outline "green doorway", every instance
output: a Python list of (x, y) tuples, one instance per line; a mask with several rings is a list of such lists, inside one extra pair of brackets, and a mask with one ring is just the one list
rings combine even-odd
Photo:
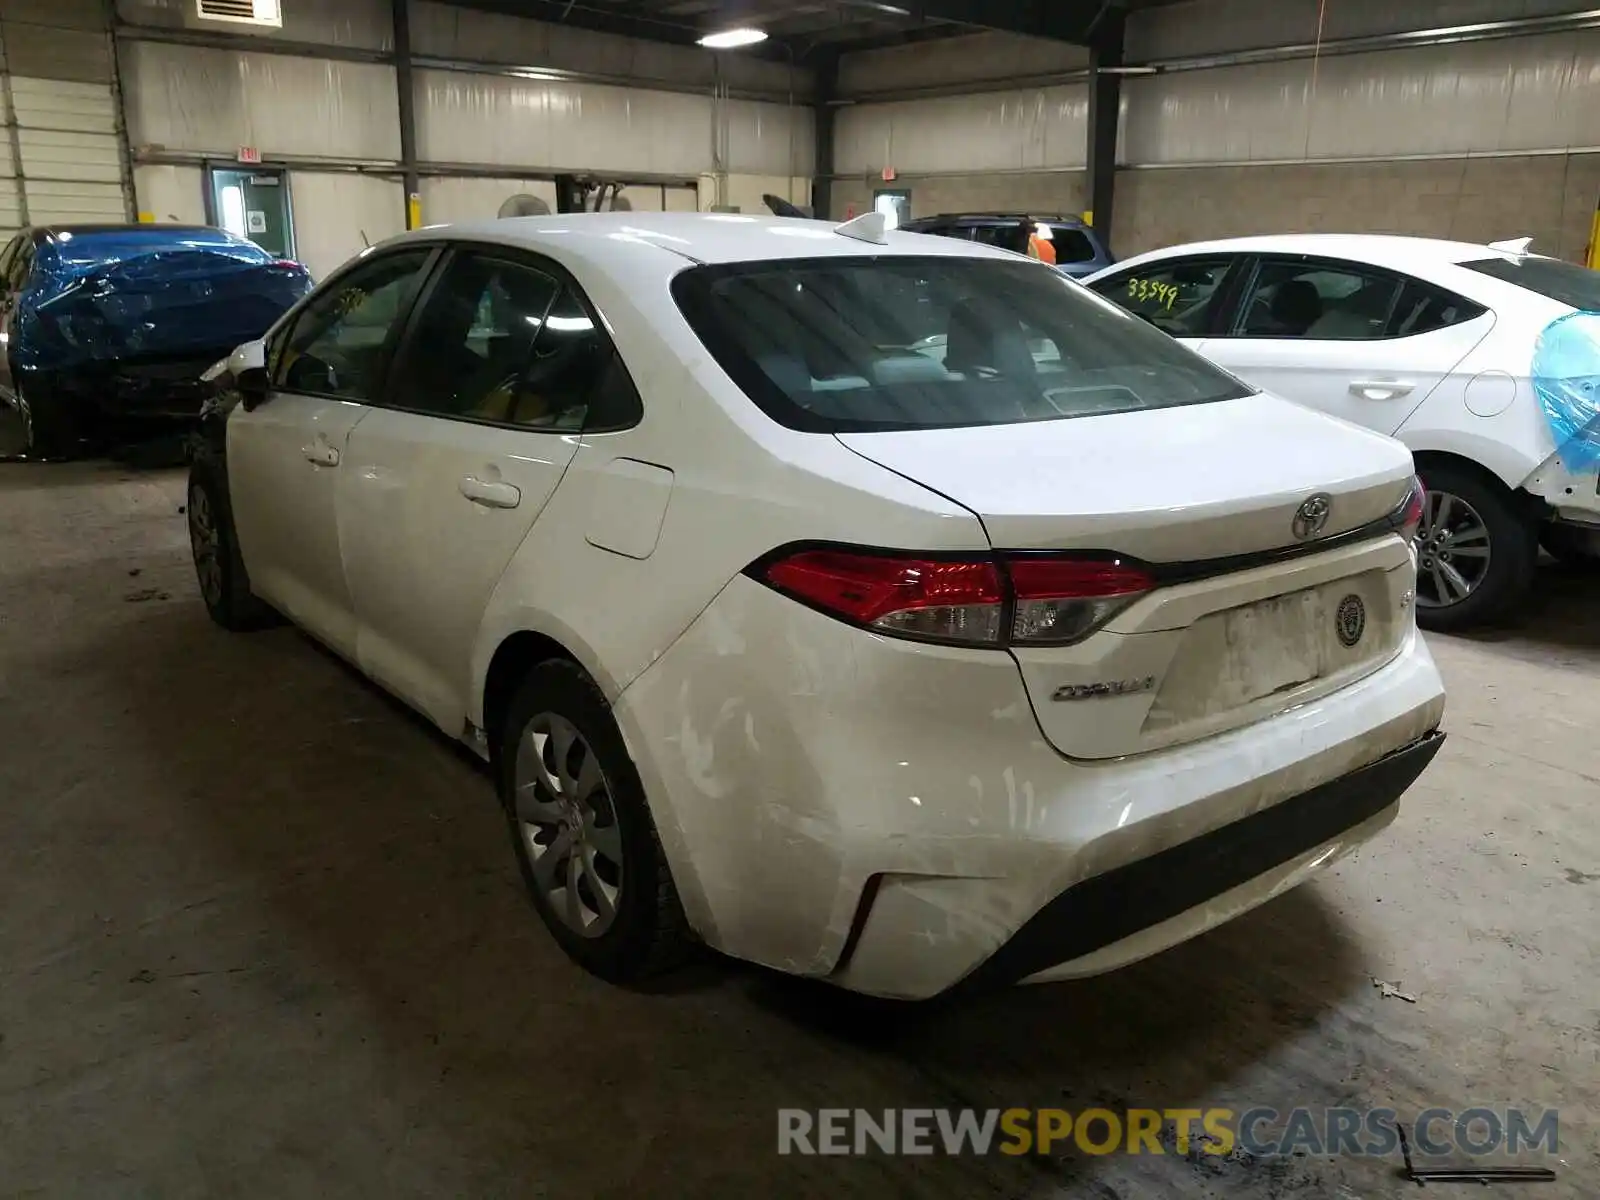
[(283, 170), (214, 168), (209, 169), (208, 214), (212, 223), (254, 242), (268, 252), (284, 259), (294, 258), (293, 220), (286, 175)]

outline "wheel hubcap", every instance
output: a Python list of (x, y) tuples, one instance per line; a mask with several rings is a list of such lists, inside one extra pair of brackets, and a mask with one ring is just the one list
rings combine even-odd
[(1415, 538), (1418, 566), (1417, 600), (1420, 607), (1439, 609), (1460, 603), (1476, 592), (1487, 575), (1491, 559), (1491, 538), (1486, 523), (1474, 507), (1463, 499), (1447, 492), (1429, 491), (1422, 520)]
[(189, 493), (188, 520), (192, 552), (203, 597), (211, 606), (220, 603), (223, 589), (220, 537), (213, 509), (205, 490), (193, 487)]
[(615, 921), (624, 881), (621, 838), (610, 788), (593, 748), (570, 721), (556, 713), (539, 713), (529, 722), (518, 745), (514, 778), (516, 819), (530, 858), (535, 887), (552, 912), (571, 930), (589, 939), (604, 935)]

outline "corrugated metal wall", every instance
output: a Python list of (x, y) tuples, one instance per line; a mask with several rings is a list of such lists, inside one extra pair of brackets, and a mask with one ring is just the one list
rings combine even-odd
[[(519, 192), (543, 193), (532, 181), (559, 172), (600, 172), (654, 186), (638, 192), (638, 208), (740, 203), (766, 189), (807, 201), (812, 163), (814, 144), (809, 75), (784, 64), (649, 43), (413, 0), (411, 21), (423, 219), (430, 223), (495, 215), (502, 201)], [(313, 44), (387, 53), (393, 41), (388, 0), (284, 0), (284, 27), (265, 36), (281, 45), (255, 50), (203, 47), (125, 35), (120, 53), (141, 210), (160, 216), (193, 209), (180, 193), (199, 188), (201, 158), (227, 163), (241, 145), (257, 148), (267, 162), (288, 162), (299, 255), (320, 277), (364, 244), (402, 228), (404, 218), (395, 69), (387, 63), (319, 59), (291, 53)], [(148, 31), (188, 28), (181, 0), (118, 0), (121, 19)], [(583, 80), (533, 77), (532, 63), (584, 75)], [(752, 88), (786, 102), (739, 98)]]
[[(1546, 251), (1577, 258), (1588, 238), (1600, 184), (1600, 29), (1309, 56), (1321, 10), (1323, 42), (1575, 11), (1579, 0), (1429, 0), (1403, 5), (1384, 0), (1195, 0), (1133, 15), (1128, 30), (1129, 61), (1169, 63), (1174, 69), (1124, 80), (1115, 244), (1123, 254), (1173, 242), (1245, 232), (1326, 230), (1387, 231), (1480, 239), (1530, 233)], [(914, 215), (988, 208), (1073, 212), (1084, 208), (1086, 90), (1074, 82), (1005, 89), (1000, 65), (1017, 58), (1011, 76), (1065, 74), (1085, 65), (1081, 54), (1043, 52), (1038, 44), (988, 34), (941, 45), (846, 56), (840, 90), (860, 101), (839, 111), (832, 216), (865, 209), (876, 187), (909, 187)], [(1300, 46), (1302, 57), (1195, 69), (1194, 60), (1238, 51)], [(968, 85), (972, 94), (872, 102), (889, 92)], [(900, 174), (893, 185), (878, 182), (884, 166)]]
[(129, 211), (114, 85), (115, 72), (104, 10), (98, 0), (8, 0), (0, 10), (0, 106), (6, 126), (0, 152), (0, 230), (7, 234), (23, 223), (125, 221)]

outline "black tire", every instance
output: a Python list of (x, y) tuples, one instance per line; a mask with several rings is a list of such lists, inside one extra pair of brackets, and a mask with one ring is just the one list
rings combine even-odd
[(274, 610), (251, 592), (248, 576), (238, 548), (227, 491), (217, 469), (202, 459), (191, 465), (187, 496), (187, 515), (191, 545), (201, 596), (212, 619), (225, 630), (241, 632), (264, 628), (277, 623), (280, 618)]
[[(602, 979), (619, 984), (639, 983), (681, 966), (693, 953), (694, 943), (637, 773), (602, 692), (580, 668), (567, 660), (550, 660), (532, 668), (512, 699), (498, 735), (498, 787), (514, 850), (532, 904), (556, 941), (575, 962)], [(592, 937), (570, 927), (538, 884), (529, 834), (536, 828), (518, 816), (518, 751), (536, 723), (553, 715), (568, 721), (586, 745), (579, 755), (593, 749), (604, 786), (595, 806), (604, 805), (620, 843), (620, 882), (608, 928)], [(558, 860), (551, 875), (562, 877)]]
[(1514, 495), (1496, 481), (1468, 467), (1450, 463), (1423, 465), (1419, 472), (1430, 497), (1441, 492), (1460, 498), (1477, 511), (1489, 533), (1490, 562), (1479, 585), (1466, 598), (1443, 607), (1425, 607), (1419, 602), (1417, 610), (1418, 624), (1427, 630), (1452, 631), (1507, 622), (1519, 615), (1534, 580), (1538, 549), (1537, 524), (1517, 505)]
[(1600, 531), (1589, 531), (1570, 525), (1550, 524), (1545, 526), (1541, 536), (1541, 543), (1546, 551), (1565, 565), (1592, 569), (1600, 566)]
[(24, 439), (24, 454), (28, 459), (61, 461), (70, 459), (82, 450), (82, 436), (73, 406), (51, 387), (41, 382), (30, 382), (21, 389), (18, 406)]

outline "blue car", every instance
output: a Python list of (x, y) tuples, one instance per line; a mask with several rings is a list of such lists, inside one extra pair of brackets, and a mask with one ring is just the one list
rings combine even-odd
[(199, 378), (204, 370), (239, 344), (260, 337), (277, 318), (311, 290), (311, 276), (300, 263), (278, 259), (247, 240), (216, 228), (142, 224), (134, 225), (62, 225), (24, 229), (0, 253), (0, 399), (18, 408), (29, 458), (66, 458), (136, 421), (197, 417), (209, 389)]
[(1114, 265), (1115, 260), (1099, 235), (1079, 218), (1072, 217), (990, 213), (946, 214), (911, 220), (900, 226), (906, 231), (976, 241), (1021, 253), (1028, 253), (1028, 224), (1047, 232), (1056, 253), (1056, 265), (1061, 272), (1075, 278), (1082, 278)]

